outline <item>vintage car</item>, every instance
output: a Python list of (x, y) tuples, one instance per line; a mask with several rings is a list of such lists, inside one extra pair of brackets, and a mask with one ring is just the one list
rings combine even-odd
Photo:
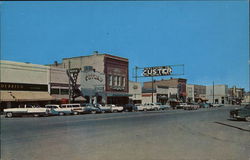
[(123, 106), (124, 110), (124, 111), (128, 112), (132, 112), (137, 111), (137, 107), (133, 104), (126, 104)]
[(63, 115), (72, 114), (73, 112), (71, 108), (61, 108), (59, 105), (55, 104), (49, 104), (45, 105), (45, 108), (49, 109), (49, 115), (58, 115), (62, 116)]
[(83, 112), (81, 113), (89, 113), (93, 114), (98, 113), (103, 113), (101, 109), (98, 107), (92, 104), (81, 104)]
[(112, 104), (107, 105), (111, 107), (111, 112), (122, 112), (124, 108), (123, 107), (123, 106), (116, 105)]
[(230, 111), (230, 117), (237, 120), (243, 120), (250, 121), (250, 105), (247, 105), (243, 108), (238, 108), (231, 110)]
[(62, 103), (61, 108), (67, 108), (71, 109), (74, 115), (76, 115), (84, 112), (83, 111), (83, 110), (80, 104), (76, 103), (74, 104), (63, 104)]
[(163, 105), (160, 105), (160, 109), (158, 110), (166, 110), (171, 108), (171, 106), (167, 104)]
[(175, 109), (183, 109), (185, 105), (186, 107), (187, 105), (187, 103), (181, 103), (177, 105), (176, 105)]
[(189, 103), (183, 106), (184, 111), (185, 110), (197, 110), (200, 106), (197, 104), (193, 103)]
[(160, 110), (162, 104), (160, 103), (151, 103), (152, 107), (152, 110)]
[(27, 104), (29, 105), (24, 104), (26, 105), (21, 105), (17, 108), (12, 108), (4, 109), (4, 113), (7, 118), (10, 118), (14, 116), (20, 116), (29, 115), (33, 115), (34, 117), (43, 116), (48, 116), (49, 112), (49, 110), (47, 108), (37, 107), (33, 105), (31, 105)]

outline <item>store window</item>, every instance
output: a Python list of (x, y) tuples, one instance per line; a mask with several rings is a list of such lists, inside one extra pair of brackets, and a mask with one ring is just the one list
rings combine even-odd
[(125, 77), (122, 77), (123, 85), (124, 88), (126, 84)]
[(51, 88), (51, 92), (49, 93), (54, 94), (59, 94), (59, 89), (57, 88)]
[(112, 75), (109, 75), (109, 86), (112, 86)]
[(61, 95), (68, 95), (69, 94), (69, 90), (67, 89), (61, 89)]
[(117, 86), (117, 76), (114, 76), (113, 81), (113, 85), (116, 86)]
[(120, 76), (117, 76), (117, 86), (120, 86)]

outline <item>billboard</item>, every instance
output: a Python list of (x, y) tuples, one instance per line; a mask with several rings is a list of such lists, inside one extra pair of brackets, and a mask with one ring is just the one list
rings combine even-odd
[(143, 76), (147, 77), (156, 76), (162, 76), (171, 75), (172, 71), (172, 67), (168, 66), (158, 66), (156, 67), (149, 67), (143, 68)]

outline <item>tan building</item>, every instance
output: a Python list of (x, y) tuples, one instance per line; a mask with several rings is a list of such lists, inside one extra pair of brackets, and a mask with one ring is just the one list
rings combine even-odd
[[(84, 73), (90, 67), (93, 72), (97, 72), (104, 75), (103, 94), (99, 95), (97, 91), (93, 97), (93, 92), (83, 92), (86, 91), (84, 84), (80, 85), (84, 96), (87, 102), (107, 103), (122, 104), (128, 103), (129, 98), (128, 89), (129, 85), (128, 78), (129, 71), (128, 70), (128, 59), (120, 57), (107, 54), (100, 54), (96, 51), (93, 55), (83, 56), (68, 58), (63, 59), (62, 63), (58, 64), (58, 63), (51, 65), (55, 67), (68, 69), (73, 68), (78, 68), (82, 69), (81, 79), (83, 80), (89, 75)], [(93, 78), (92, 80), (94, 86), (96, 85)], [(90, 83), (86, 86), (89, 87)], [(95, 96), (97, 100), (95, 102)]]
[(45, 104), (49, 102), (49, 101), (54, 99), (49, 95), (49, 86), (48, 88), (49, 80), (49, 67), (47, 66), (33, 64), (9, 61), (5, 61), (1, 60), (0, 63), (0, 70), (1, 75), (0, 82), (0, 86), (1, 92), (0, 90), (1, 109), (5, 108), (14, 107), (18, 106), (19, 104), (26, 103), (41, 104)]
[(186, 81), (187, 81), (186, 79), (178, 78), (174, 79), (173, 78), (165, 80), (163, 79), (164, 80), (159, 80), (153, 81), (153, 83), (152, 85), (152, 80), (151, 82), (144, 82), (144, 84), (143, 88), (148, 89), (152, 88), (153, 85), (153, 90), (154, 89), (156, 89), (156, 86), (172, 88), (176, 88), (177, 91), (176, 96), (170, 91), (169, 94), (172, 99), (173, 95), (175, 96), (177, 100), (184, 101), (182, 102), (186, 101)]
[(207, 101), (206, 96), (206, 86), (201, 85), (197, 85), (187, 84), (186, 87), (187, 97), (187, 101), (190, 102), (205, 102)]
[(235, 86), (231, 87), (233, 88), (228, 88), (228, 99), (230, 104), (241, 104), (242, 101), (243, 103), (244, 97), (244, 92), (245, 94), (244, 88), (238, 88)]

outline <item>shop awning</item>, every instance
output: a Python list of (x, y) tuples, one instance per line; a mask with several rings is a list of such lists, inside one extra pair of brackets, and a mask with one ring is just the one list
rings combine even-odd
[(112, 97), (125, 97), (134, 96), (132, 94), (122, 93), (108, 93), (107, 96)]
[[(67, 95), (55, 95), (57, 94), (53, 95), (52, 93), (51, 97), (52, 96), (54, 100), (59, 100), (59, 101), (63, 99), (69, 99), (69, 96)], [(77, 101), (83, 101), (87, 100), (83, 97), (78, 97), (74, 99)]]
[(30, 91), (0, 91), (0, 101), (10, 101), (14, 102), (23, 101), (42, 101), (53, 100), (53, 97), (48, 94), (50, 93), (46, 92), (42, 92)]

